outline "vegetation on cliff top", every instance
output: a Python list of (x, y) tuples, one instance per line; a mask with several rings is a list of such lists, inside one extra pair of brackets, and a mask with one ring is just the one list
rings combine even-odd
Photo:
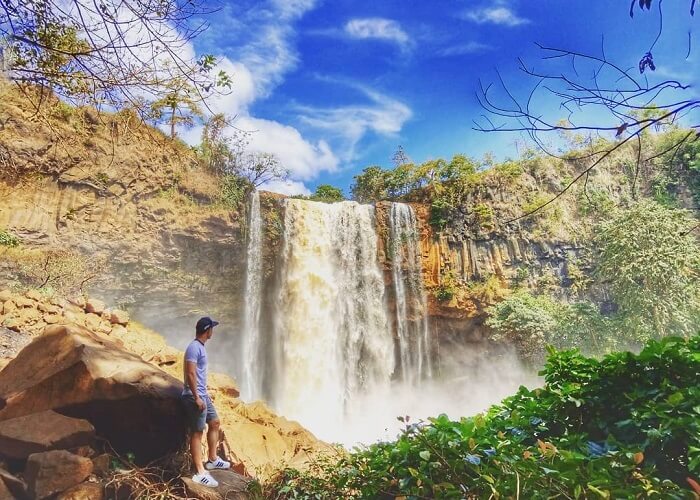
[(614, 353), (599, 361), (585, 357), (576, 351), (551, 352), (543, 371), (545, 386), (531, 391), (522, 386), (517, 393), (482, 414), (452, 422), (446, 415), (415, 423), (401, 416), (407, 426), (395, 441), (377, 443), (337, 459), (318, 462), (308, 473), (287, 469), (268, 488), (266, 494), (273, 498), (555, 498), (595, 499), (606, 498), (697, 498), (691, 490), (700, 475), (700, 374), (700, 335), (686, 339), (668, 337), (660, 341), (650, 341), (638, 356), (629, 352)]

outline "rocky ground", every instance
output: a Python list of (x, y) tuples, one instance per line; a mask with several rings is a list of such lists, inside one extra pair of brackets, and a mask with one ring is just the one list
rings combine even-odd
[[(156, 333), (130, 320), (126, 311), (108, 308), (101, 300), (51, 297), (34, 290), (18, 293), (3, 289), (0, 293), (0, 474), (0, 498), (111, 498), (139, 492), (139, 484), (145, 481), (153, 491), (179, 492), (195, 498), (222, 498), (179, 478), (190, 473), (185, 454), (181, 453), (185, 435), (184, 420), (178, 398), (182, 388), (182, 353), (171, 347)], [(299, 425), (276, 415), (261, 403), (246, 404), (239, 399), (236, 383), (223, 374), (210, 374), (210, 390), (226, 433), (219, 450), (237, 465), (236, 472), (224, 472), (221, 476), (222, 489), (229, 492), (225, 498), (245, 498), (249, 475), (263, 479), (287, 463), (298, 466), (328, 447)], [(160, 468), (144, 468), (145, 463), (158, 459)]]

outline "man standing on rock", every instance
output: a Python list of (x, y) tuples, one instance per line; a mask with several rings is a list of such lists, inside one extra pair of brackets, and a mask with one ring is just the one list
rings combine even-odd
[[(190, 450), (197, 472), (192, 478), (195, 483), (214, 488), (218, 486), (218, 482), (206, 471), (217, 469), (230, 469), (230, 463), (218, 457), (216, 453), (219, 436), (220, 421), (207, 391), (207, 379), (208, 365), (205, 344), (213, 336), (213, 328), (219, 323), (208, 317), (203, 317), (196, 323), (196, 337), (187, 347), (184, 357), (184, 387), (182, 397), (186, 406), (191, 433), (190, 442)], [(208, 461), (203, 464), (202, 455), (202, 440), (205, 424), (208, 424), (207, 440), (208, 444)]]

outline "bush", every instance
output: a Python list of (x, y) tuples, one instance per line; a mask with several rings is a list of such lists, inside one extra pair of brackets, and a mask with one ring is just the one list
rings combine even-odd
[(11, 247), (15, 247), (19, 246), (20, 242), (16, 236), (9, 232), (5, 230), (0, 229), (0, 246)]
[(693, 499), (685, 479), (700, 476), (700, 366), (700, 335), (687, 340), (673, 338), (650, 342), (638, 356), (628, 352), (612, 354), (599, 361), (585, 357), (575, 351), (551, 352), (543, 372), (544, 388), (532, 390), (522, 387), (515, 395), (492, 407), (486, 413), (452, 422), (445, 414), (424, 422), (412, 423), (401, 417), (407, 426), (395, 441), (377, 443), (336, 460), (317, 463), (307, 474), (288, 469), (265, 488), (269, 498), (297, 498), (519, 498), (630, 498)]

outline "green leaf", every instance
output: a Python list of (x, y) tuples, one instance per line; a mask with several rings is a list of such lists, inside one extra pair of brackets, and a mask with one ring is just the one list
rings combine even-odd
[(424, 450), (419, 453), (420, 458), (421, 458), (426, 461), (429, 461), (431, 456), (429, 451), (425, 450)]

